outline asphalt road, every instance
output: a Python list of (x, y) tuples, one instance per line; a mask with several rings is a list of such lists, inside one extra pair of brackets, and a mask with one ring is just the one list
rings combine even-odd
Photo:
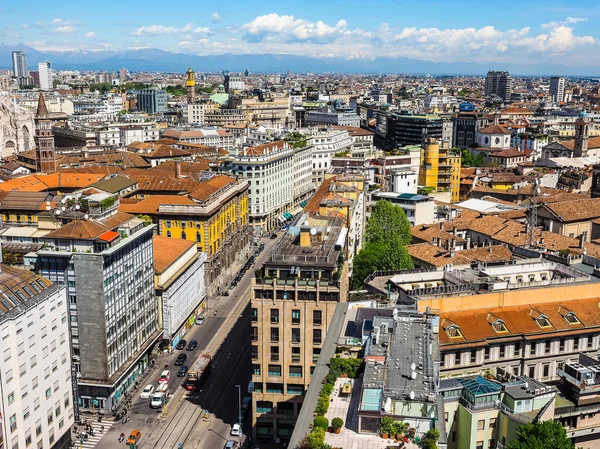
[[(249, 294), (254, 268), (250, 268), (235, 288), (229, 291), (231, 296), (209, 297), (210, 312), (206, 316), (204, 324), (195, 326), (185, 337), (188, 342), (194, 339), (198, 341), (198, 346), (194, 351), (174, 350), (172, 354), (164, 353), (157, 357), (155, 365), (151, 367), (146, 379), (141, 382), (128, 411), (131, 420), (125, 424), (117, 423), (107, 432), (95, 447), (99, 449), (113, 449), (121, 432), (127, 435), (136, 428), (143, 434), (138, 449), (177, 449), (179, 443), (184, 443), (184, 448), (196, 448), (217, 449), (223, 447), (227, 439), (237, 439), (229, 435), (232, 423), (237, 422), (238, 408), (238, 391), (235, 385), (241, 385), (243, 399), (247, 391), (247, 387), (251, 377), (250, 350), (250, 321)], [(212, 371), (199, 392), (188, 392), (181, 387), (185, 378), (175, 376), (179, 368), (173, 365), (177, 357), (182, 351), (188, 355), (187, 366), (191, 368), (197, 358), (208, 349), (213, 351)], [(165, 417), (162, 410), (150, 409), (148, 400), (139, 398), (139, 394), (146, 384), (156, 385), (161, 372), (167, 362), (171, 373), (169, 384), (170, 402)], [(257, 259), (256, 266), (260, 266), (269, 252), (280, 239), (261, 239), (266, 248)], [(214, 416), (210, 422), (203, 421), (206, 409)]]

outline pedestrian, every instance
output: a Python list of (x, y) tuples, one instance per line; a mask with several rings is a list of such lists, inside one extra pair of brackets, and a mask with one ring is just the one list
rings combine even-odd
[(102, 424), (100, 428), (100, 432), (102, 435), (104, 431), (104, 427)]

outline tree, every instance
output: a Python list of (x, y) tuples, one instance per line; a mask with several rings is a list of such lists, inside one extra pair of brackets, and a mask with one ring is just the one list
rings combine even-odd
[(323, 416), (315, 416), (313, 424), (313, 428), (315, 428), (319, 427), (325, 430), (329, 429), (329, 422), (327, 418)]
[(574, 443), (567, 438), (566, 431), (560, 422), (552, 420), (542, 421), (543, 422), (529, 423), (518, 427), (516, 431), (518, 437), (509, 443), (508, 449), (574, 449)]
[(358, 290), (362, 289), (363, 281), (372, 273), (379, 270), (381, 266), (380, 256), (386, 251), (386, 245), (382, 243), (375, 243), (377, 244), (372, 244), (365, 247), (354, 257), (353, 266), (353, 271), (351, 281), (351, 289)]
[(378, 200), (374, 207), (370, 218), (366, 226), (365, 237), (366, 244), (377, 243), (388, 243), (394, 239), (399, 238), (403, 244), (410, 244), (412, 239), (410, 229), (410, 224), (402, 208), (386, 200)]
[(468, 168), (470, 167), (474, 167), (475, 165), (474, 159), (472, 155), (468, 150), (464, 149), (463, 151), (462, 149), (461, 166), (464, 167)]

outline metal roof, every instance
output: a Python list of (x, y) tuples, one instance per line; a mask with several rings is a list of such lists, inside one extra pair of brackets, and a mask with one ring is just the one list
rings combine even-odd
[(501, 386), (500, 384), (486, 379), (481, 376), (478, 376), (474, 378), (464, 379), (457, 379), (468, 391), (472, 393), (476, 396), (486, 395), (499, 393), (501, 390)]

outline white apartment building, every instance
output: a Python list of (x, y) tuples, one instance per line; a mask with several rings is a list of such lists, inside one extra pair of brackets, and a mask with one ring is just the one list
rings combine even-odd
[(52, 68), (50, 62), (45, 61), (38, 63), (39, 78), (40, 84), (40, 89), (46, 91), (53, 89), (53, 73)]
[[(315, 192), (315, 187), (312, 181), (312, 153), (313, 149), (310, 145), (305, 147), (294, 149), (293, 160), (293, 174), (292, 191), (293, 205), (297, 208), (303, 208)], [(292, 213), (300, 212), (301, 209), (293, 210)]]
[(187, 143), (192, 143), (223, 148), (229, 150), (235, 146), (236, 142), (235, 136), (231, 131), (222, 129), (211, 129), (207, 128), (201, 129), (188, 129), (172, 128), (165, 131), (162, 136), (171, 139)]
[(105, 114), (109, 116), (114, 116), (123, 109), (123, 100), (121, 95), (109, 93), (106, 95), (101, 97), (95, 96), (79, 97), (74, 99), (73, 106), (74, 114)]
[[(64, 113), (71, 116), (74, 112), (74, 106), (72, 101), (65, 97), (48, 95), (44, 94), (44, 99), (49, 113)], [(17, 99), (17, 103), (21, 106), (34, 111), (36, 110), (38, 103), (38, 95), (25, 96)]]
[[(233, 174), (247, 179), (249, 184), (249, 221), (255, 233), (259, 235), (267, 233), (279, 225), (283, 214), (290, 211), (293, 207), (294, 159), (295, 150), (283, 140), (279, 140), (254, 147), (235, 148), (230, 150), (230, 154)], [(296, 158), (296, 165), (298, 169), (307, 167), (305, 163), (306, 153), (300, 153)], [(304, 183), (304, 176), (299, 176), (300, 182)]]
[(206, 103), (199, 103), (187, 104), (187, 107), (183, 107), (183, 117), (184, 121), (190, 124), (205, 124), (205, 116), (206, 112), (210, 111), (214, 111), (219, 109), (219, 104), (212, 102), (208, 102)]
[(127, 146), (134, 142), (142, 142), (155, 141), (159, 139), (160, 135), (159, 129), (155, 123), (149, 124), (142, 124), (125, 127), (120, 128), (120, 142), (121, 146)]
[(312, 180), (316, 189), (322, 183), (325, 177), (325, 173), (330, 169), (332, 157), (337, 153), (350, 151), (353, 144), (353, 140), (346, 129), (321, 129), (314, 128), (306, 130), (301, 130), (302, 133), (309, 134), (308, 141), (308, 145), (312, 147)]
[(61, 449), (70, 447), (71, 426), (74, 422), (73, 382), (69, 336), (69, 320), (67, 310), (67, 297), (65, 287), (51, 282), (31, 272), (2, 264), (0, 268), (0, 288), (2, 292), (0, 302), (1, 362), (0, 367), (0, 448), (13, 448)]

